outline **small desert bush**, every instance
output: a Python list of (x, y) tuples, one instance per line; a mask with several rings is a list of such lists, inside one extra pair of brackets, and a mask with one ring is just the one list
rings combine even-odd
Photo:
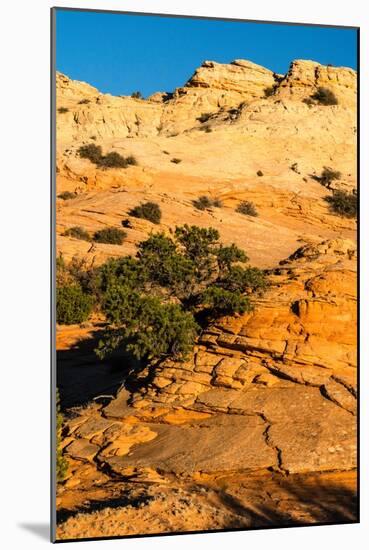
[(100, 162), (102, 155), (102, 147), (92, 143), (90, 144), (84, 145), (78, 148), (79, 157), (87, 159), (96, 164)]
[(351, 218), (355, 218), (357, 215), (357, 196), (355, 192), (349, 193), (342, 190), (337, 190), (332, 193), (334, 194), (325, 198), (325, 199), (330, 205), (332, 211), (344, 217)]
[(298, 167), (298, 163), (296, 162), (294, 162), (290, 167), (291, 170), (298, 174), (300, 174)]
[(334, 105), (338, 105), (338, 101), (335, 95), (330, 89), (323, 87), (319, 87), (315, 93), (310, 96), (313, 100), (317, 101), (318, 104), (326, 106)]
[(76, 198), (77, 194), (69, 191), (65, 191), (58, 195), (58, 199), (59, 198), (63, 200), (68, 200)]
[(110, 152), (105, 155), (101, 157), (98, 163), (99, 167), (108, 168), (126, 168), (127, 166), (127, 162), (125, 158), (117, 152), (113, 151), (114, 152)]
[(64, 114), (70, 111), (69, 110), (69, 109), (65, 107), (59, 107), (58, 109), (58, 113), (60, 114)]
[(210, 113), (202, 113), (197, 119), (200, 123), (204, 123), (208, 121), (211, 118), (212, 114)]
[(108, 244), (121, 245), (126, 237), (126, 232), (118, 228), (112, 227), (110, 228), (106, 228), (96, 231), (93, 236), (93, 241), (99, 243)]
[(214, 198), (216, 199), (212, 199), (212, 206), (218, 208), (224, 207), (223, 206), (223, 202), (218, 198)]
[(199, 128), (200, 131), (207, 133), (211, 133), (213, 131), (212, 128), (207, 125), (204, 125)]
[(257, 176), (262, 177), (264, 175), (262, 171), (260, 170), (257, 171)]
[(217, 198), (213, 199), (211, 197), (205, 196), (201, 196), (197, 199), (192, 201), (195, 208), (202, 211), (206, 209), (207, 208), (216, 207), (221, 208), (223, 205), (221, 200)]
[(332, 182), (340, 179), (342, 175), (340, 171), (337, 171), (332, 169), (328, 167), (324, 167), (320, 176), (318, 176), (318, 179), (322, 185), (329, 188)]
[(81, 158), (88, 159), (99, 167), (107, 169), (108, 168), (125, 168), (130, 165), (137, 165), (137, 161), (134, 156), (131, 155), (127, 157), (124, 157), (117, 152), (113, 151), (103, 155), (101, 146), (100, 146), (93, 143), (81, 146), (78, 151)]
[(77, 103), (82, 104), (89, 104), (90, 102), (90, 100), (86, 98), (81, 100)]
[(57, 288), (56, 309), (56, 319), (58, 323), (68, 325), (81, 323), (87, 320), (92, 310), (93, 302), (92, 297), (83, 292), (82, 288), (77, 284), (71, 284)]
[(271, 87), (266, 87), (264, 90), (264, 95), (266, 98), (271, 96), (274, 95), (275, 91), (276, 91), (276, 87), (274, 86), (269, 86)]
[(246, 215), (251, 216), (258, 216), (258, 214), (255, 206), (252, 202), (248, 201), (243, 201), (236, 207), (236, 212)]
[(129, 211), (129, 215), (134, 217), (139, 218), (145, 219), (155, 224), (159, 224), (161, 219), (162, 214), (160, 207), (157, 203), (151, 202), (147, 202), (135, 207)]
[(178, 164), (182, 162), (182, 159), (176, 158), (172, 158), (171, 161), (173, 163)]
[(131, 94), (132, 99), (133, 98), (138, 99), (142, 99), (142, 97), (143, 97), (141, 92), (140, 91), (136, 91)]
[(74, 226), (66, 230), (63, 235), (65, 236), (69, 236), (80, 240), (90, 241), (91, 239), (90, 234), (82, 227), (78, 226)]

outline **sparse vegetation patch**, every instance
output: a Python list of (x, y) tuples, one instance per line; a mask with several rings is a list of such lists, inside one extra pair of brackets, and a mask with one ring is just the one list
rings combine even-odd
[[(319, 87), (315, 93), (310, 96), (310, 99), (315, 101), (317, 104), (327, 106), (336, 105), (338, 104), (338, 100), (334, 93), (329, 89), (325, 87)], [(306, 99), (305, 102), (307, 103)]]
[(206, 113), (202, 113), (197, 119), (200, 123), (204, 123), (208, 121), (211, 117), (212, 115), (213, 114), (208, 112)]
[(324, 197), (325, 199), (330, 205), (333, 212), (338, 214), (343, 217), (350, 218), (357, 218), (357, 196), (355, 191), (351, 193), (341, 190), (335, 190), (331, 196)]
[(91, 238), (89, 233), (82, 227), (78, 226), (74, 226), (66, 230), (63, 234), (65, 236), (69, 236), (80, 240), (91, 241)]
[(208, 208), (215, 207), (220, 208), (223, 206), (222, 201), (218, 198), (213, 199), (210, 197), (204, 195), (202, 196), (201, 196), (197, 199), (192, 201), (194, 207), (197, 209), (202, 211)]
[(161, 219), (162, 214), (160, 207), (157, 203), (151, 202), (147, 202), (135, 207), (129, 211), (129, 215), (133, 216), (133, 217), (145, 219), (155, 224), (159, 224)]
[(249, 216), (254, 216), (252, 217), (258, 216), (258, 213), (255, 206), (253, 202), (247, 201), (243, 201), (236, 207), (236, 212)]
[(267, 98), (273, 96), (275, 93), (277, 86), (273, 85), (275, 86), (266, 87), (264, 90), (264, 96)]
[(134, 156), (123, 157), (122, 155), (117, 152), (113, 151), (103, 155), (101, 146), (92, 143), (85, 145), (81, 146), (78, 150), (80, 157), (87, 159), (99, 167), (107, 169), (112, 168), (126, 168), (130, 165), (137, 165), (137, 161)]
[(93, 241), (100, 243), (108, 244), (121, 245), (126, 237), (126, 232), (118, 228), (112, 227), (96, 231), (93, 236)]
[(67, 191), (65, 191), (58, 195), (58, 199), (59, 198), (63, 200), (68, 200), (76, 198), (77, 194), (73, 192)]

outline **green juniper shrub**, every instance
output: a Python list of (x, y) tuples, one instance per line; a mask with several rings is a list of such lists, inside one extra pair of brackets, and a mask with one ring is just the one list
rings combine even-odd
[(127, 213), (133, 217), (145, 219), (155, 224), (159, 224), (161, 220), (162, 213), (160, 207), (157, 203), (151, 202), (149, 201), (133, 208)]
[(176, 158), (172, 158), (171, 161), (173, 163), (178, 164), (182, 162), (182, 159)]
[(163, 303), (158, 297), (144, 296), (132, 291), (132, 289), (121, 285), (117, 287), (111, 287), (105, 295), (103, 310), (109, 323), (113, 328), (107, 334), (104, 340), (100, 340), (97, 354), (102, 357), (124, 343), (125, 349), (138, 359), (144, 359), (148, 360), (169, 355), (178, 359), (186, 357), (192, 349), (197, 332), (199, 328), (191, 313), (183, 311), (180, 305), (171, 303)]
[(218, 244), (219, 236), (218, 230), (211, 228), (201, 228), (197, 226), (189, 226), (186, 224), (183, 226), (175, 228), (175, 236), (179, 244), (183, 246), (185, 253), (185, 255), (196, 262), (199, 261), (213, 253), (215, 245)]
[(77, 103), (82, 104), (89, 104), (90, 102), (90, 100), (86, 98), (85, 98), (81, 100)]
[(332, 211), (344, 217), (349, 218), (356, 218), (357, 214), (357, 196), (355, 192), (349, 193), (342, 190), (335, 190), (331, 196), (324, 197), (325, 199), (330, 205)]
[(256, 217), (254, 216), (258, 216), (258, 214), (254, 204), (252, 202), (248, 201), (243, 201), (236, 207), (236, 212), (246, 215)]
[(130, 256), (118, 258), (111, 258), (97, 269), (94, 273), (95, 282), (94, 282), (99, 294), (103, 294), (111, 287), (115, 285), (122, 285), (137, 291), (138, 289), (143, 290), (145, 286), (145, 284), (149, 282), (149, 275), (145, 265), (136, 259)]
[(174, 241), (163, 233), (152, 235), (145, 241), (139, 244), (137, 254), (140, 264), (144, 267), (144, 271), (148, 276), (151, 281), (163, 287), (170, 288), (178, 297), (187, 295), (195, 278), (195, 266), (193, 261), (178, 252), (177, 247)]
[(220, 281), (220, 285), (223, 289), (231, 291), (248, 292), (264, 291), (267, 285), (265, 274), (260, 269), (253, 267), (244, 268), (237, 265), (230, 267), (228, 273)]
[(249, 259), (244, 251), (240, 249), (234, 244), (229, 246), (225, 246), (221, 245), (216, 251), (216, 256), (219, 269), (223, 274), (224, 270), (229, 271), (233, 263), (239, 262), (246, 263)]
[(250, 301), (248, 297), (243, 295), (238, 291), (230, 291), (218, 286), (209, 286), (203, 293), (201, 297), (201, 301), (206, 310), (210, 310), (213, 317), (221, 316), (236, 313), (244, 313), (249, 311), (252, 309)]
[(143, 97), (141, 92), (140, 91), (136, 91), (131, 94), (132, 99), (133, 98), (138, 99), (142, 99), (142, 97)]
[(63, 234), (65, 236), (69, 236), (80, 240), (91, 241), (91, 237), (89, 233), (82, 227), (78, 226), (74, 226), (66, 230)]
[(69, 191), (65, 191), (58, 195), (58, 199), (59, 198), (63, 200), (68, 200), (76, 198), (77, 194)]
[(92, 310), (93, 302), (92, 297), (85, 293), (79, 284), (71, 284), (57, 288), (56, 309), (56, 318), (58, 323), (68, 325), (81, 323), (87, 320)]
[(56, 260), (56, 281), (57, 287), (61, 287), (73, 285), (81, 286), (82, 291), (90, 295), (94, 295), (94, 286), (93, 282), (95, 277), (95, 271), (93, 267), (93, 259), (90, 263), (84, 258), (74, 256), (70, 262), (66, 263), (62, 255), (60, 253)]
[(100, 243), (108, 244), (121, 245), (126, 237), (126, 232), (118, 228), (112, 227), (110, 228), (106, 228), (96, 231), (93, 236), (93, 241)]
[(318, 104), (326, 106), (337, 105), (338, 103), (337, 97), (335, 95), (330, 89), (323, 87), (319, 87), (315, 93), (311, 95), (311, 99), (315, 100)]
[(61, 446), (61, 435), (63, 424), (63, 416), (61, 412), (60, 405), (60, 401), (59, 392), (57, 389), (56, 398), (56, 474), (57, 482), (63, 482), (68, 472), (68, 463), (66, 459), (63, 455), (63, 452)]
[(161, 233), (153, 234), (138, 245), (136, 258), (127, 257), (110, 260), (95, 270), (93, 282), (88, 287), (100, 304), (107, 321), (107, 328), (97, 350), (98, 356), (103, 357), (117, 348), (123, 348), (139, 359), (152, 360), (169, 355), (176, 359), (184, 359), (193, 346), (200, 325), (204, 326), (219, 316), (250, 311), (252, 294), (261, 292), (267, 287), (264, 272), (250, 266), (240, 267), (248, 261), (247, 254), (235, 245), (224, 246), (219, 240), (219, 232), (213, 228), (203, 228), (187, 225), (176, 227), (172, 237)]
[(60, 114), (64, 114), (70, 111), (69, 110), (69, 109), (65, 107), (59, 107), (58, 109), (58, 113)]

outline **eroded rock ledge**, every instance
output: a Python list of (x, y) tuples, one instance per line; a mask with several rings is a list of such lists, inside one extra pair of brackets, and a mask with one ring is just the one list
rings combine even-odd
[[(348, 240), (328, 240), (321, 243), (302, 247), (270, 273), (271, 286), (251, 314), (225, 319), (202, 334), (191, 359), (183, 363), (168, 360), (140, 374), (145, 381), (139, 390), (131, 394), (124, 388), (106, 407), (96, 404), (80, 412), (68, 425), (69, 436), (65, 441), (66, 452), (76, 463), (76, 468), (81, 468), (80, 461), (93, 465), (95, 475), (116, 477), (127, 480), (166, 482), (174, 475), (177, 479), (193, 479), (233, 472), (261, 472), (267, 469), (283, 475), (289, 474), (354, 469), (356, 464), (356, 300), (355, 291), (356, 269), (355, 246)], [(70, 480), (81, 479), (81, 475), (73, 475), (72, 469)]]

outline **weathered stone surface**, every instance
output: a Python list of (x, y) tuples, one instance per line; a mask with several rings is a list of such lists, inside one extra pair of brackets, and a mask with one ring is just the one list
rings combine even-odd
[(198, 472), (208, 473), (213, 472), (246, 470), (251, 469), (264, 469), (274, 464), (276, 460), (276, 452), (266, 444), (264, 435), (265, 423), (259, 418), (254, 417), (250, 418), (224, 415), (194, 424), (190, 428), (186, 426), (167, 426), (157, 425), (152, 427), (158, 434), (155, 439), (144, 445), (137, 445), (128, 456), (120, 457), (115, 457), (106, 461), (113, 471), (122, 475), (132, 477), (135, 470), (138, 474), (144, 468), (157, 469), (163, 473), (173, 473), (179, 476), (191, 476)]
[(105, 443), (97, 458), (101, 461), (106, 461), (109, 457), (124, 456), (129, 452), (132, 446), (138, 443), (144, 443), (150, 441), (156, 437), (156, 432), (150, 429), (148, 426), (140, 424), (122, 424), (119, 429), (112, 438), (110, 434), (106, 434)]
[(87, 439), (91, 439), (92, 437), (102, 433), (113, 425), (113, 421), (109, 420), (99, 417), (93, 417), (76, 429), (75, 434), (79, 437)]
[[(271, 443), (277, 446), (280, 451), (280, 467), (290, 473), (299, 473), (315, 471), (348, 470), (356, 467), (357, 440), (356, 435), (356, 423), (350, 413), (341, 410), (329, 411), (328, 415), (319, 421), (316, 417), (310, 422), (301, 418), (299, 422), (281, 422), (271, 426), (269, 433)], [(323, 407), (322, 413), (326, 412)]]
[(68, 454), (74, 458), (84, 460), (92, 460), (96, 454), (99, 450), (98, 446), (91, 443), (85, 439), (76, 439), (71, 443), (67, 446), (66, 450), (67, 454)]
[(121, 418), (126, 416), (131, 413), (128, 406), (128, 402), (130, 395), (128, 391), (124, 389), (121, 389), (116, 398), (111, 401), (104, 409), (104, 413), (106, 417)]

